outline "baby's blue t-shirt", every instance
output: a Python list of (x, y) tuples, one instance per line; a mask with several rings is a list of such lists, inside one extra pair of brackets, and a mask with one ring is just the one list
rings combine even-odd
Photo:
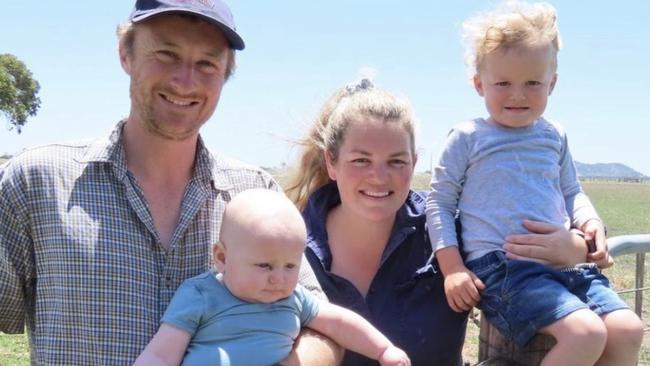
[(318, 301), (299, 284), (291, 296), (271, 304), (249, 303), (234, 297), (213, 272), (207, 272), (187, 280), (178, 288), (161, 321), (189, 332), (192, 337), (181, 365), (244, 366), (273, 365), (285, 358), (289, 353), (301, 327), (307, 325), (318, 313)]

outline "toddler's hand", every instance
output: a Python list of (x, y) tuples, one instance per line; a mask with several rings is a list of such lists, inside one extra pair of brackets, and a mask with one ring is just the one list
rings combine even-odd
[(587, 256), (588, 261), (595, 263), (601, 268), (607, 268), (613, 266), (613, 259), (609, 257), (607, 243), (604, 226), (600, 220), (593, 219), (586, 222), (581, 229), (589, 246), (589, 252)]
[(404, 351), (396, 347), (391, 345), (382, 353), (378, 361), (383, 366), (411, 366), (410, 360), (407, 355)]
[(463, 267), (456, 271), (449, 273), (445, 276), (444, 283), (445, 292), (448, 303), (452, 310), (459, 312), (468, 311), (480, 301), (480, 295), (479, 291), (484, 289), (486, 287), (481, 280), (472, 272), (463, 266)]

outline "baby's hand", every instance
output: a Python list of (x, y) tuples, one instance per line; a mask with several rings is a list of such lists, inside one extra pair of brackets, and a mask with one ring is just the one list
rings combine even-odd
[(484, 289), (486, 287), (481, 280), (472, 272), (463, 266), (459, 270), (449, 273), (445, 276), (444, 283), (445, 292), (448, 303), (452, 310), (459, 312), (468, 311), (480, 301), (480, 295), (479, 291)]
[(581, 229), (585, 235), (585, 239), (589, 247), (589, 252), (587, 256), (588, 261), (595, 263), (601, 268), (607, 268), (613, 265), (613, 260), (609, 257), (608, 252), (607, 241), (604, 227), (601, 221), (596, 219), (593, 219), (586, 222)]
[(378, 361), (383, 366), (411, 366), (410, 360), (405, 352), (400, 349), (396, 347), (391, 345), (382, 353)]

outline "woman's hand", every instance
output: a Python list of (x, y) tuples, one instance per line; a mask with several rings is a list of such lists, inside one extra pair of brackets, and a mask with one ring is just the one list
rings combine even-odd
[(601, 268), (607, 268), (613, 266), (613, 260), (608, 253), (607, 240), (604, 225), (599, 219), (593, 219), (586, 222), (581, 229), (584, 233), (586, 241), (593, 243), (593, 248), (590, 247), (587, 257), (589, 261), (597, 264)]
[(513, 259), (526, 260), (538, 262), (555, 268), (571, 266), (587, 261), (587, 245), (584, 238), (568, 230), (563, 227), (536, 221), (528, 220), (524, 220), (523, 226), (532, 233), (526, 234), (510, 235), (506, 237), (506, 243), (504, 247), (507, 257)]

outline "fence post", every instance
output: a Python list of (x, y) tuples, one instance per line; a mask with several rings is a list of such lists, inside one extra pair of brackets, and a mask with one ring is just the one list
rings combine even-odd
[(636, 253), (636, 272), (635, 285), (636, 289), (635, 294), (635, 312), (641, 319), (642, 315), (643, 303), (643, 299), (642, 288), (644, 288), (645, 266), (645, 253)]

